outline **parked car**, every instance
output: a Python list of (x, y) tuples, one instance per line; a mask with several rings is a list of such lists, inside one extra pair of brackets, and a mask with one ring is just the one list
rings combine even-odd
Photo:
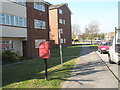
[(101, 41), (98, 47), (98, 51), (102, 54), (104, 53), (108, 53), (109, 51), (110, 46), (110, 42), (108, 41)]
[(93, 43), (96, 45), (100, 45), (98, 44), (102, 41), (100, 40), (97, 40)]
[(116, 64), (120, 65), (120, 29), (116, 29), (116, 31), (114, 32), (116, 32), (112, 41), (112, 44), (109, 50), (108, 56), (109, 58), (109, 62), (110, 64), (114, 63), (118, 63)]
[(95, 38), (94, 44), (96, 45), (100, 45), (98, 44), (102, 41), (101, 40), (100, 38)]

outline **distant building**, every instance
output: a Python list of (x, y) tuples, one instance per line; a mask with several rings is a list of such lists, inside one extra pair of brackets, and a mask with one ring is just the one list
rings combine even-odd
[(112, 39), (115, 34), (115, 32), (110, 32), (105, 35), (105, 40), (108, 41)]
[(61, 40), (62, 46), (67, 46), (72, 44), (72, 40), (71, 29), (71, 12), (68, 6), (68, 4), (64, 3), (63, 4), (53, 5), (52, 4), (49, 8), (49, 17), (50, 31), (50, 40), (54, 40), (56, 45), (59, 45), (59, 33), (58, 35), (59, 31), (58, 31), (60, 28)]

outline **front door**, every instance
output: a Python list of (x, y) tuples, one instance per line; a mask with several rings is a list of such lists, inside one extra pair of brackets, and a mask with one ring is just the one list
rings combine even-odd
[(26, 43), (28, 42), (24, 41), (23, 42), (23, 55), (24, 57), (27, 56), (27, 49), (26, 46), (27, 48)]

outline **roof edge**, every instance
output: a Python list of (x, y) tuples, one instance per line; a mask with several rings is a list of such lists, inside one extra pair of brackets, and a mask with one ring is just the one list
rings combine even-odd
[(44, 3), (48, 5), (53, 5), (51, 4), (50, 3), (43, 0), (35, 0), (35, 2), (40, 2)]
[[(60, 5), (59, 4), (55, 4), (60, 6), (57, 6), (55, 7), (53, 6), (53, 7), (51, 6), (49, 7), (49, 10), (52, 10), (52, 9), (57, 9), (63, 6), (66, 5), (69, 10), (71, 12), (71, 14), (73, 13), (71, 12), (70, 8), (69, 8), (67, 3), (64, 3)], [(52, 4), (51, 4), (52, 5)]]

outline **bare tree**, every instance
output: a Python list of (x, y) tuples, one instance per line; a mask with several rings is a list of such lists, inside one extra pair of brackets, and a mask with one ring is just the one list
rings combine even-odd
[(89, 34), (85, 32), (80, 35), (79, 36), (80, 39), (82, 39), (83, 43), (84, 41), (88, 36), (89, 38)]
[(72, 27), (72, 36), (75, 37), (81, 34), (80, 26), (76, 24), (73, 24)]
[(87, 35), (89, 35), (91, 40), (91, 45), (92, 43), (92, 41), (94, 37), (94, 35), (98, 33), (99, 31), (99, 26), (97, 22), (96, 21), (92, 21), (89, 25), (85, 27), (85, 32), (89, 34)]

